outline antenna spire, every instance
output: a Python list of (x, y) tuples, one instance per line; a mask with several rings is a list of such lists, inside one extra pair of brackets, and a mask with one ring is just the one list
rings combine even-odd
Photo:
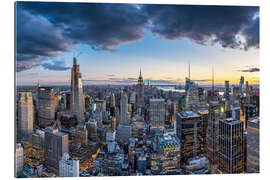
[(212, 93), (214, 93), (214, 66), (212, 64)]
[(188, 75), (190, 81), (190, 62), (189, 60), (189, 65), (188, 69), (189, 77)]

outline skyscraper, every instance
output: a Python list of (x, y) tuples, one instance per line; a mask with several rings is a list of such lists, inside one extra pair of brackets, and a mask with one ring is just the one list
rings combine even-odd
[(221, 173), (243, 173), (245, 168), (244, 149), (244, 137), (243, 122), (232, 118), (227, 118), (229, 119), (219, 120), (219, 137), (218, 135), (219, 145), (218, 158), (219, 162), (218, 164), (218, 168)]
[(199, 110), (198, 113), (201, 117), (202, 123), (202, 147), (204, 154), (206, 151), (206, 139), (208, 124), (209, 115), (208, 110)]
[(64, 153), (61, 160), (59, 162), (59, 176), (62, 177), (79, 177), (79, 160), (74, 158), (70, 158), (69, 154), (68, 153)]
[(144, 85), (143, 78), (141, 72), (141, 68), (140, 70), (140, 74), (138, 79), (137, 90), (137, 107), (141, 107), (144, 103)]
[(227, 102), (228, 101), (230, 100), (230, 93), (229, 95), (230, 92), (229, 81), (225, 81), (225, 91), (224, 96)]
[(178, 137), (181, 141), (181, 165), (183, 168), (185, 164), (189, 158), (195, 157), (201, 154), (202, 154), (202, 147), (203, 143), (202, 134), (203, 130), (202, 125), (202, 121), (201, 116), (191, 111), (184, 111), (186, 112), (181, 112), (177, 114), (176, 123), (176, 133)]
[(128, 114), (128, 98), (125, 92), (121, 92), (120, 105), (120, 123), (123, 124), (130, 124), (130, 120)]
[(45, 129), (45, 165), (52, 168), (57, 169), (59, 168), (59, 162), (62, 157), (64, 153), (68, 153), (69, 152), (68, 145), (68, 134), (66, 133), (61, 132), (57, 129), (54, 129), (53, 127), (49, 127)]
[(71, 72), (71, 104), (70, 106), (72, 115), (76, 115), (78, 122), (83, 122), (84, 120), (84, 108), (83, 91), (82, 82), (82, 78), (81, 74), (79, 70), (79, 65), (77, 64), (77, 60), (74, 56), (73, 61), (73, 66)]
[(32, 93), (30, 92), (22, 92), (19, 94), (18, 113), (18, 137), (19, 141), (23, 140), (24, 141), (28, 141), (31, 136), (33, 132), (33, 131), (34, 111)]
[(172, 174), (179, 174), (180, 170), (180, 166), (181, 148), (181, 144), (179, 139), (174, 133), (173, 135), (167, 134), (160, 134), (162, 135), (157, 135), (157, 150), (161, 157), (159, 160), (158, 164), (160, 165), (160, 174), (167, 174), (165, 175)]
[(129, 137), (131, 136), (131, 132), (130, 119), (128, 111), (128, 98), (126, 94), (126, 93), (121, 91), (120, 96), (120, 120), (119, 124), (117, 128), (117, 134), (116, 132), (117, 141), (120, 142), (128, 142)]
[(54, 92), (53, 88), (49, 87), (39, 87), (38, 90), (38, 118), (39, 126), (43, 128), (53, 125), (55, 118), (55, 105)]
[(162, 132), (163, 132), (165, 123), (165, 104), (164, 99), (150, 99), (150, 115), (149, 113), (150, 119), (150, 131), (152, 131), (152, 132), (158, 129), (159, 130)]
[(244, 92), (244, 78), (245, 77), (241, 76), (239, 86), (240, 96), (243, 97), (244, 95), (243, 96)]
[(24, 161), (23, 148), (21, 144), (19, 143), (16, 144), (15, 155), (15, 176), (18, 177), (22, 174)]
[(220, 111), (219, 104), (217, 101), (210, 101), (209, 106), (209, 115), (207, 132), (206, 139), (206, 156), (207, 156), (212, 167), (216, 167), (218, 160), (218, 120)]

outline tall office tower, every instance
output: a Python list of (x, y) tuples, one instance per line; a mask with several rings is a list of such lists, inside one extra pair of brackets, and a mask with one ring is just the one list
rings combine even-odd
[(232, 118), (238, 120), (240, 120), (240, 107), (238, 106), (234, 106), (236, 107), (232, 107)]
[(141, 68), (140, 70), (140, 74), (138, 79), (137, 90), (137, 107), (140, 107), (144, 105), (144, 85), (143, 78), (141, 72)]
[(142, 139), (143, 135), (143, 133), (145, 126), (145, 122), (141, 116), (139, 115), (135, 115), (133, 118), (131, 126), (132, 133), (132, 137), (135, 137), (139, 139)]
[(198, 87), (199, 86), (195, 84), (191, 81), (190, 81), (188, 90), (187, 90), (186, 94), (185, 105), (184, 110), (187, 111), (195, 111), (200, 107), (198, 107), (200, 103), (199, 96)]
[(74, 158), (70, 158), (70, 157), (68, 153), (64, 153), (61, 160), (59, 162), (59, 177), (79, 177), (79, 160)]
[(209, 115), (207, 132), (206, 137), (206, 156), (207, 156), (212, 167), (216, 168), (218, 161), (218, 120), (220, 112), (220, 107), (218, 102), (216, 101), (210, 101), (209, 106)]
[(121, 92), (120, 105), (120, 124), (130, 124), (130, 121), (128, 115), (128, 98), (125, 92)]
[(219, 171), (226, 174), (228, 173), (232, 174), (235, 173), (240, 174), (238, 173), (243, 173), (245, 168), (244, 151), (244, 139), (243, 122), (239, 120), (236, 120), (232, 118), (228, 118), (228, 119), (219, 120), (219, 134), (218, 138), (219, 142), (218, 161), (219, 159), (218, 167)]
[(246, 81), (246, 90), (245, 88), (246, 92), (246, 104), (249, 104), (250, 102), (250, 94), (248, 81)]
[(165, 119), (165, 104), (164, 99), (150, 99), (150, 110), (149, 114), (150, 118), (150, 131), (152, 132), (156, 130), (158, 130), (162, 132), (164, 131)]
[(53, 125), (55, 118), (55, 105), (54, 92), (53, 88), (49, 87), (40, 87), (38, 90), (38, 102), (39, 100), (38, 107), (38, 118), (39, 126), (43, 128)]
[(179, 174), (181, 153), (181, 144), (179, 138), (174, 134), (175, 135), (165, 134), (160, 134), (162, 135), (157, 135), (157, 150), (161, 157), (160, 158), (158, 163), (160, 166), (160, 174), (167, 175)]
[(40, 150), (44, 148), (45, 136), (45, 132), (41, 130), (36, 129), (36, 132), (32, 134), (32, 147), (36, 149)]
[(256, 119), (248, 120), (247, 125), (247, 166), (247, 173), (259, 173), (260, 171), (260, 122), (259, 118), (254, 118)]
[(98, 136), (97, 133), (97, 121), (94, 119), (90, 119), (86, 124), (86, 126), (88, 130), (88, 139), (91, 141), (97, 141)]
[(100, 100), (104, 100), (104, 93), (102, 92), (98, 92), (98, 99)]
[(203, 143), (202, 136), (202, 121), (201, 116), (191, 111), (184, 111), (186, 112), (181, 112), (177, 114), (176, 123), (176, 133), (178, 137), (181, 141), (181, 166), (184, 167), (186, 162), (190, 158), (195, 157), (203, 153), (202, 148), (202, 141)]
[(244, 78), (245, 77), (241, 76), (239, 86), (240, 96), (243, 97), (244, 95)]
[(136, 97), (135, 99), (136, 95), (135, 92), (132, 92), (130, 95), (130, 96), (129, 100), (131, 104), (135, 104)]
[(33, 132), (33, 131), (34, 111), (32, 93), (30, 92), (23, 92), (19, 93), (18, 114), (18, 137), (19, 141), (28, 141), (31, 136)]
[(240, 95), (240, 88), (238, 87), (233, 87), (233, 96), (235, 100), (239, 99)]
[(229, 81), (225, 81), (225, 91), (224, 96), (227, 102), (228, 101), (230, 100), (230, 92)]
[(113, 92), (110, 97), (110, 107), (115, 107), (116, 105), (115, 96)]
[(131, 125), (127, 124), (122, 124), (120, 123), (117, 128), (116, 137), (118, 143), (127, 143), (129, 139), (131, 136)]
[(74, 56), (73, 61), (73, 66), (71, 72), (71, 104), (70, 106), (72, 115), (76, 115), (78, 122), (84, 122), (84, 108), (83, 91), (82, 82), (82, 78), (81, 74), (79, 70), (79, 65), (77, 64), (77, 60)]
[(47, 127), (45, 130), (45, 164), (46, 166), (51, 168), (58, 169), (59, 167), (59, 162), (62, 157), (64, 153), (68, 153), (69, 152), (68, 145), (69, 144), (68, 139), (68, 134), (66, 133), (61, 132), (57, 129), (54, 129), (53, 127)]
[(204, 155), (206, 152), (206, 139), (208, 124), (209, 115), (208, 110), (199, 110), (198, 113), (201, 117), (202, 121), (202, 148)]
[(15, 157), (15, 176), (18, 177), (22, 175), (23, 168), (24, 164), (24, 160), (23, 149), (22, 145), (19, 143), (16, 144)]
[(77, 144), (81, 144), (81, 146), (87, 146), (88, 144), (88, 131), (86, 127), (86, 125), (82, 124), (78, 124), (76, 127), (75, 132), (74, 143)]
[(115, 139), (116, 135), (115, 131), (107, 131), (106, 134), (106, 139), (107, 149), (109, 153), (111, 153), (115, 152), (115, 145), (116, 147)]

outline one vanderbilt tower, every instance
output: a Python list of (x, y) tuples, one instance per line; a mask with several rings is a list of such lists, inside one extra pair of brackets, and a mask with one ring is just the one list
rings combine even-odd
[(73, 61), (73, 65), (71, 73), (71, 113), (72, 115), (76, 115), (78, 122), (84, 122), (84, 118), (83, 109), (84, 108), (83, 103), (83, 93), (82, 82), (81, 78), (82, 78), (81, 74), (79, 70), (79, 65), (77, 64), (77, 60), (74, 56)]

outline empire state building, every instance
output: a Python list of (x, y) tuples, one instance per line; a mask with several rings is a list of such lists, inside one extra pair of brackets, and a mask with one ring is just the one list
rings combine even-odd
[(81, 78), (82, 78), (81, 74), (79, 70), (79, 65), (77, 64), (77, 60), (74, 56), (73, 61), (73, 65), (71, 73), (71, 110), (71, 114), (76, 116), (79, 123), (80, 122), (84, 122), (84, 118), (83, 109), (84, 109), (83, 102), (83, 95), (82, 82)]
[(141, 68), (140, 70), (140, 74), (138, 79), (137, 90), (137, 100), (138, 98), (137, 103), (137, 107), (141, 107), (144, 103), (144, 84), (141, 72)]

